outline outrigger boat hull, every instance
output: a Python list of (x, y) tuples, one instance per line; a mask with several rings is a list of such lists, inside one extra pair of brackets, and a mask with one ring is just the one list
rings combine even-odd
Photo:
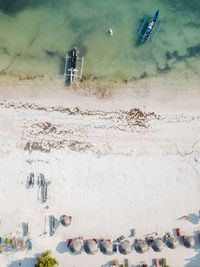
[[(80, 78), (80, 80), (82, 76), (83, 62), (84, 58), (79, 58), (77, 55), (77, 49), (75, 46), (72, 51), (69, 55), (67, 53), (66, 56), (66, 60), (65, 64), (64, 77), (68, 77), (70, 81), (70, 83), (72, 83), (77, 79), (75, 78)], [(81, 67), (79, 76), (78, 74), (75, 73), (78, 73), (77, 64), (78, 59), (80, 62), (81, 60)]]
[(74, 77), (76, 68), (77, 52), (76, 46), (75, 48), (74, 46), (72, 53), (71, 59), (70, 60), (70, 64), (71, 68), (67, 70), (70, 72), (70, 82), (72, 83), (74, 81)]

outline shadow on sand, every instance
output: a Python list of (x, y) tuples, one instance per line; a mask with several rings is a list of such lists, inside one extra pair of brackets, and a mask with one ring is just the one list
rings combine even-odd
[(108, 267), (112, 266), (113, 262), (112, 260), (110, 261), (109, 261), (106, 263), (100, 266), (103, 267)]
[(68, 252), (68, 250), (69, 250), (67, 246), (67, 242), (65, 241), (63, 241), (59, 243), (56, 248), (56, 251), (61, 254)]
[(196, 235), (195, 238), (195, 244), (193, 248), (197, 253), (194, 257), (186, 259), (187, 263), (185, 266), (186, 267), (195, 267), (200, 266), (200, 248), (198, 235)]
[(37, 264), (37, 259), (35, 258), (25, 258), (23, 259), (14, 261), (10, 263), (7, 267), (12, 267), (27, 266), (35, 266), (36, 262)]
[(187, 263), (186, 262), (185, 267), (195, 267), (200, 266), (200, 243), (199, 234), (195, 234), (194, 236), (195, 240), (195, 245), (191, 248), (194, 249), (197, 254), (194, 257), (186, 259)]
[(198, 224), (199, 222), (199, 216), (197, 214), (193, 213), (188, 215), (189, 217), (188, 221), (193, 224)]
[(187, 259), (185, 260), (189, 262), (184, 266), (187, 267), (195, 267), (200, 266), (200, 254), (198, 251), (198, 254), (197, 254), (193, 257), (189, 259)]
[[(199, 215), (195, 214), (196, 213), (192, 213), (188, 215), (188, 217), (187, 221), (193, 224), (198, 224), (199, 222)], [(179, 220), (185, 220), (185, 218), (186, 217), (182, 216), (177, 219)]]

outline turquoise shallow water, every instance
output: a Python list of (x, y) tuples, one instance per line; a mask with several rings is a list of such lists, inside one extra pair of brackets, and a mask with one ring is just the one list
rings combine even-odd
[[(100, 0), (0, 0), (0, 73), (24, 73), (38, 75), (62, 75), (64, 70), (65, 53), (75, 46), (79, 49), (79, 54), (84, 56), (85, 60), (84, 67), (84, 76), (108, 79), (131, 80), (147, 77), (164, 75), (174, 78), (198, 77), (200, 70), (200, 39), (199, 35), (200, 17), (200, 0)], [(154, 41), (145, 45), (138, 45), (138, 38), (137, 33), (146, 15), (153, 15), (158, 8), (160, 9), (159, 17), (163, 22), (159, 32)], [(111, 27), (115, 35), (111, 37), (105, 33)]]

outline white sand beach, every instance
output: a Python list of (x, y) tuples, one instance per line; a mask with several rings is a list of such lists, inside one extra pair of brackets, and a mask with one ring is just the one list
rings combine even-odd
[[(0, 88), (0, 218), (0, 237), (23, 236), (22, 224), (28, 222), (30, 226), (28, 237), (32, 240), (33, 250), (5, 251), (0, 255), (0, 267), (10, 267), (25, 266), (29, 267), (34, 266), (35, 258), (49, 248), (62, 267), (90, 267), (109, 266), (113, 259), (118, 259), (121, 265), (125, 259), (136, 265), (144, 261), (151, 267), (154, 258), (166, 258), (169, 267), (200, 267), (200, 242), (195, 233), (200, 227), (199, 211), (200, 195), (200, 87), (198, 81), (178, 84), (171, 84), (155, 78), (150, 80), (146, 79), (113, 91), (106, 97), (99, 97), (83, 90), (74, 90), (61, 86), (60, 81), (56, 84), (39, 81), (17, 81), (13, 78), (8, 81), (1, 77)], [(66, 240), (80, 236), (84, 239), (103, 237), (115, 241), (121, 234), (133, 244), (135, 238), (144, 239), (146, 234), (156, 232), (160, 238), (167, 232), (175, 235), (175, 228), (180, 228), (182, 233), (195, 236), (196, 243), (193, 248), (187, 248), (182, 245), (173, 250), (165, 246), (161, 252), (156, 252), (151, 248), (143, 254), (136, 253), (135, 248), (129, 255), (123, 255), (118, 251), (109, 257), (98, 250), (97, 255), (89, 255), (84, 252), (79, 255), (70, 254)], [(27, 177), (32, 171), (36, 178), (42, 172), (49, 183), (47, 202), (41, 203), (39, 186), (35, 183), (34, 187), (27, 188)], [(59, 226), (52, 237), (50, 235), (48, 223), (49, 216), (53, 215), (58, 221), (63, 214), (72, 215), (72, 222), (69, 227)], [(131, 229), (135, 229), (135, 237), (131, 236)], [(189, 215), (189, 220), (181, 219), (185, 215)]]

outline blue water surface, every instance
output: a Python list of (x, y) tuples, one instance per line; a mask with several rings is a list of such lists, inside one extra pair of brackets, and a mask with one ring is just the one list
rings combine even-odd
[[(198, 77), (200, 69), (200, 39), (199, 35), (200, 17), (200, 1), (194, 0), (100, 0), (0, 0), (0, 73), (25, 73), (37, 75), (48, 75), (53, 76), (62, 75), (64, 70), (65, 54), (75, 46), (79, 49), (79, 55), (84, 56), (84, 77), (89, 79), (106, 79), (128, 81), (150, 77), (167, 75), (172, 78)], [(160, 8), (159, 20), (163, 22), (158, 33), (153, 42), (141, 46), (138, 40), (138, 31), (146, 15), (152, 16)], [(113, 37), (106, 33), (111, 26), (113, 30)]]

